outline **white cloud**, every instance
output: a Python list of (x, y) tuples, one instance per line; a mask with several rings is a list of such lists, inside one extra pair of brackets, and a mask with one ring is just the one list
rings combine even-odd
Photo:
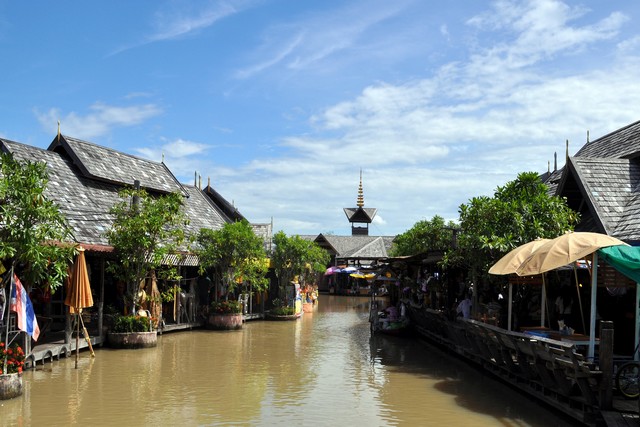
[(141, 40), (118, 48), (109, 54), (109, 56), (118, 54), (124, 51), (152, 43), (175, 39), (189, 35), (210, 27), (219, 21), (235, 14), (250, 6), (252, 1), (240, 0), (235, 2), (215, 1), (199, 2), (195, 4), (196, 10), (185, 11), (184, 6), (181, 2), (170, 8), (158, 10), (154, 15), (152, 24), (154, 31), (147, 35)]
[(61, 129), (63, 133), (86, 139), (90, 139), (108, 134), (112, 128), (136, 125), (162, 113), (162, 109), (154, 104), (148, 104), (129, 106), (112, 106), (101, 103), (96, 103), (89, 107), (89, 112), (84, 115), (74, 112), (64, 114), (58, 108), (53, 108), (43, 113), (35, 111), (38, 120), (46, 131), (54, 133), (57, 128), (57, 122), (61, 121)]
[[(276, 66), (289, 70), (297, 71), (314, 69), (327, 58), (344, 51), (361, 49), (366, 42), (365, 35), (378, 24), (395, 16), (406, 6), (407, 2), (377, 2), (363, 1), (344, 7), (339, 10), (333, 10), (304, 18), (296, 22), (271, 27), (266, 33), (261, 44), (253, 54), (253, 64), (235, 72), (237, 78), (246, 78)], [(388, 49), (399, 49), (397, 45)], [(373, 50), (367, 50), (368, 54), (373, 54)], [(385, 55), (382, 51), (377, 55)]]
[[(276, 230), (283, 229), (290, 233), (312, 234), (328, 230), (341, 234), (350, 232), (342, 208), (355, 206), (359, 168), (363, 168), (366, 206), (380, 209), (375, 224), (382, 234), (402, 233), (417, 221), (437, 214), (455, 221), (459, 205), (475, 196), (492, 194), (497, 185), (503, 185), (523, 171), (545, 171), (556, 151), (560, 168), (564, 163), (565, 139), (569, 139), (572, 154), (585, 142), (587, 129), (593, 139), (638, 119), (640, 108), (640, 85), (636, 84), (640, 60), (637, 55), (638, 36), (622, 41), (620, 33), (628, 19), (618, 12), (590, 20), (591, 12), (555, 1), (508, 2), (500, 1), (487, 13), (472, 18), (467, 22), (479, 35), (467, 55), (460, 55), (419, 78), (397, 82), (383, 81), (364, 87), (358, 95), (329, 106), (310, 117), (310, 131), (281, 137), (281, 153), (274, 157), (252, 158), (239, 167), (222, 169), (215, 165), (204, 165), (205, 172), (215, 177), (215, 186), (224, 195), (230, 195), (242, 213), (254, 222), (267, 222), (274, 216)], [(333, 52), (330, 48), (315, 56), (307, 53), (309, 33), (319, 40), (330, 40), (328, 33), (315, 32), (313, 24), (306, 33), (295, 33), (298, 41), (271, 57), (276, 60), (262, 62), (246, 75), (277, 65), (306, 66)], [(585, 53), (593, 49), (611, 50), (607, 61), (591, 61)], [(363, 42), (355, 33), (346, 32), (347, 40), (335, 45), (340, 49)], [(589, 67), (571, 66), (575, 61), (588, 61)], [(197, 155), (181, 157), (186, 162)], [(608, 47), (617, 46), (621, 55)]]

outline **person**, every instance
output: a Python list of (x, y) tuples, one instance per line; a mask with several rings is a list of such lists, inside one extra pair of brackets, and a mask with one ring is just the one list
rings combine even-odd
[(468, 293), (465, 293), (463, 298), (458, 304), (456, 310), (458, 316), (462, 315), (463, 318), (468, 319), (471, 317), (471, 313), (472, 303), (470, 298), (469, 297)]

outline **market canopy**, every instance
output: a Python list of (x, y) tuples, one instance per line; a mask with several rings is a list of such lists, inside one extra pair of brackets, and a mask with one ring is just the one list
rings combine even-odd
[(640, 247), (630, 246), (611, 246), (597, 250), (598, 254), (601, 258), (618, 271), (636, 282), (640, 284)]

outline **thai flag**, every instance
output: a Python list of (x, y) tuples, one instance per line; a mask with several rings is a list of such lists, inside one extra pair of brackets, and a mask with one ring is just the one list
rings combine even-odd
[(17, 313), (18, 327), (20, 330), (24, 331), (34, 339), (37, 341), (40, 331), (32, 304), (26, 291), (15, 273), (13, 276), (14, 286), (11, 287), (11, 310)]

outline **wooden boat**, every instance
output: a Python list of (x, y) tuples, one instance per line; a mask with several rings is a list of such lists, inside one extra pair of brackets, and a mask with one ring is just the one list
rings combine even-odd
[(396, 336), (402, 336), (407, 335), (410, 331), (410, 323), (408, 318), (403, 318), (405, 319), (401, 319), (384, 323), (380, 322), (377, 327), (372, 331), (375, 333)]

